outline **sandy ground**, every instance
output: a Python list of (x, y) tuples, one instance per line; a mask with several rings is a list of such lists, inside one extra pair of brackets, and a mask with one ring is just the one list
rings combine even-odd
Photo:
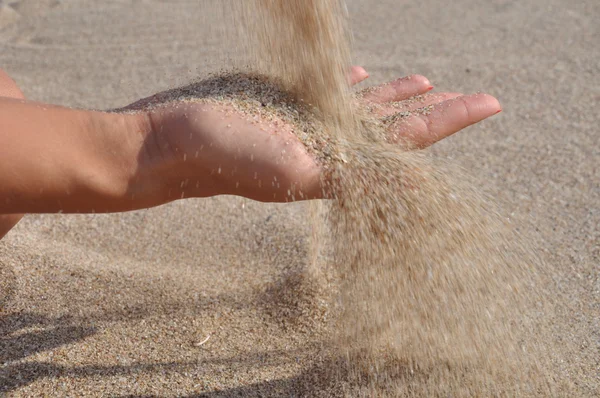
[[(155, 209), (120, 215), (70, 216), (29, 216), (0, 243), (1, 277), (6, 288), (0, 294), (0, 395), (15, 396), (294, 396), (295, 379), (307, 371), (318, 350), (319, 330), (305, 325), (291, 302), (287, 311), (272, 310), (278, 285), (305, 267), (309, 230), (306, 204), (263, 205), (236, 198), (189, 200)], [(505, 112), (434, 147), (438, 156), (449, 157), (470, 170), (482, 186), (505, 203), (504, 209), (518, 219), (548, 261), (549, 289), (556, 297), (551, 343), (559, 353), (556, 374), (574, 384), (579, 396), (600, 396), (600, 138), (598, 108), (600, 101), (600, 1), (558, 0), (363, 1), (349, 1), (356, 41), (356, 63), (366, 66), (374, 83), (411, 73), (426, 74), (439, 90), (486, 91), (499, 97)], [(103, 109), (124, 105), (146, 95), (179, 85), (226, 61), (220, 50), (223, 30), (207, 1), (114, 0), (105, 2), (70, 0), (0, 0), (0, 66), (15, 78), (28, 98), (71, 106)]]

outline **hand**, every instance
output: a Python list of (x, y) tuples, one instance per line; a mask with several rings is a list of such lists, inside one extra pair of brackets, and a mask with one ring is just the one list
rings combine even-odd
[[(151, 158), (162, 159), (161, 174), (165, 193), (164, 202), (187, 197), (202, 197), (224, 194), (238, 195), (265, 202), (280, 202), (318, 198), (322, 198), (321, 171), (313, 158), (292, 132), (292, 127), (282, 120), (266, 121), (259, 119), (251, 122), (228, 105), (175, 102), (156, 109), (149, 114), (153, 130), (153, 144), (148, 148)], [(497, 100), (487, 94), (463, 95), (454, 93), (425, 94), (433, 88), (424, 76), (414, 75), (364, 91), (358, 96), (361, 106), (388, 122), (389, 141), (407, 140), (417, 148), (424, 148), (466, 127), (499, 112), (501, 108)], [(353, 67), (349, 82), (355, 84), (369, 76), (361, 67)], [(429, 112), (418, 112), (426, 106)], [(400, 113), (401, 117), (389, 117)]]

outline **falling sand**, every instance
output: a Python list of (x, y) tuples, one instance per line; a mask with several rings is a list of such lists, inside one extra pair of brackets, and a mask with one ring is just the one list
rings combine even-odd
[(459, 170), (411, 149), (408, 143), (387, 142), (389, 120), (376, 120), (357, 108), (348, 86), (346, 74), (350, 65), (351, 45), (344, 4), (341, 0), (257, 0), (240, 3), (238, 11), (245, 23), (245, 47), (253, 50), (250, 63), (255, 70), (272, 77), (296, 98), (293, 103), (307, 103), (315, 107), (314, 117), (322, 122), (323, 128), (298, 130), (319, 136), (310, 140), (333, 143), (335, 155), (326, 157), (334, 162), (332, 176), (324, 184), (326, 193), (334, 199), (324, 218), (316, 216), (315, 245), (327, 235), (329, 251), (322, 250), (335, 275), (339, 300), (338, 315), (331, 340), (337, 342), (328, 350), (330, 364), (322, 367), (317, 389), (324, 395), (373, 396), (551, 396), (566, 386), (554, 385), (544, 366), (544, 348), (530, 331), (536, 327), (527, 322), (527, 311), (540, 311), (536, 272), (539, 262), (533, 252), (496, 209), (492, 201), (477, 190)]
[(542, 325), (534, 325), (527, 314), (543, 310), (537, 270), (541, 266), (533, 251), (491, 201), (474, 187), (459, 169), (412, 148), (409, 142), (391, 142), (388, 130), (408, 115), (404, 113), (378, 120), (359, 106), (358, 96), (352, 94), (347, 81), (351, 48), (344, 4), (339, 0), (249, 0), (230, 4), (241, 21), (241, 48), (250, 49), (244, 71), (224, 73), (155, 98), (158, 103), (177, 101), (227, 102), (242, 114), (283, 119), (327, 172), (323, 180), (324, 194), (332, 199), (327, 205), (315, 205), (313, 253), (307, 272), (285, 282), (266, 305), (274, 315), (290, 316), (284, 309), (295, 308), (313, 321), (307, 327), (318, 327), (325, 307), (329, 316), (324, 328), (322, 354), (304, 380), (298, 380), (298, 396), (551, 396), (568, 393), (568, 386), (556, 384), (547, 367)]

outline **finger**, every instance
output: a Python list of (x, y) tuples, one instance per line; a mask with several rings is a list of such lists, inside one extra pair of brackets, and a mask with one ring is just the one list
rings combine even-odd
[(411, 75), (382, 85), (363, 90), (359, 95), (365, 100), (377, 103), (400, 101), (410, 98), (417, 95), (423, 94), (433, 89), (433, 87), (428, 79), (421, 75)]
[(24, 96), (23, 94), (14, 81), (9, 76), (6, 72), (0, 69), (0, 96), (4, 97), (24, 99)]
[(492, 96), (485, 94), (475, 94), (450, 99), (434, 106), (429, 114), (413, 114), (399, 119), (390, 126), (391, 140), (396, 141), (405, 140), (419, 148), (427, 147), (469, 126), (498, 113), (502, 110), (498, 100)]
[(460, 93), (433, 93), (429, 94), (426, 94), (413, 97), (403, 101), (383, 104), (378, 104), (375, 106), (371, 107), (371, 111), (382, 117), (393, 115), (400, 112), (410, 112), (446, 101), (464, 95)]
[(363, 81), (367, 78), (369, 77), (369, 75), (364, 68), (363, 68), (359, 66), (352, 66), (350, 71), (349, 78), (349, 82), (351, 86), (355, 85)]

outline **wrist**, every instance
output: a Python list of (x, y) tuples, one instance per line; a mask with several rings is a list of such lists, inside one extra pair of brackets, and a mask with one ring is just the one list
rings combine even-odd
[(149, 112), (141, 112), (132, 114), (122, 114), (125, 133), (128, 138), (123, 142), (127, 143), (123, 147), (123, 161), (119, 171), (115, 174), (120, 180), (119, 186), (123, 187), (119, 193), (124, 205), (133, 209), (147, 208), (163, 204), (173, 200), (170, 196), (171, 186), (171, 179), (170, 174), (175, 166), (175, 160), (170, 156), (168, 144), (161, 133), (161, 128), (156, 129), (155, 120)]
[(87, 122), (91, 131), (90, 136), (98, 138), (93, 145), (93, 153), (87, 157), (94, 162), (87, 162), (88, 167), (79, 170), (79, 178), (87, 184), (89, 190), (96, 192), (94, 196), (100, 198), (104, 205), (95, 211), (127, 211), (155, 206), (165, 202), (163, 193), (165, 184), (163, 180), (161, 170), (164, 166), (163, 159), (154, 153), (153, 146), (155, 145), (151, 120), (148, 114), (144, 112), (130, 114), (91, 112)]

